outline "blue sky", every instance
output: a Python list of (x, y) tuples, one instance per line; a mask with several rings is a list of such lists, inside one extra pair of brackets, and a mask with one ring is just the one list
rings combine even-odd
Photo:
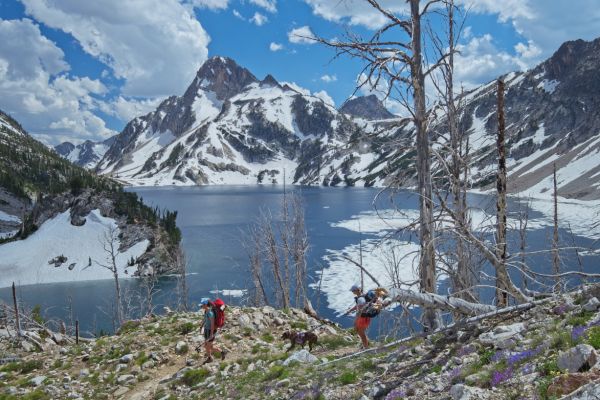
[[(29, 131), (48, 143), (102, 139), (119, 132), (131, 118), (152, 111), (167, 95), (180, 95), (191, 81), (195, 72), (208, 57), (218, 55), (230, 57), (262, 79), (268, 72), (281, 81), (292, 82), (340, 105), (353, 93), (361, 66), (359, 61), (346, 58), (333, 60), (334, 51), (318, 44), (304, 43), (292, 33), (314, 34), (327, 38), (342, 38), (347, 30), (366, 37), (382, 24), (381, 16), (363, 0), (103, 0), (91, 2), (76, 0), (1, 0), (0, 5), (0, 108), (16, 117)], [(461, 44), (461, 55), (457, 60), (457, 77), (467, 88), (484, 83), (503, 73), (530, 68), (551, 55), (563, 41), (580, 38), (591, 40), (600, 35), (600, 14), (596, 0), (456, 0), (468, 12)], [(400, 16), (406, 4), (398, 0), (380, 0), (382, 5)], [(397, 102), (388, 101), (387, 106), (393, 111), (400, 112)]]

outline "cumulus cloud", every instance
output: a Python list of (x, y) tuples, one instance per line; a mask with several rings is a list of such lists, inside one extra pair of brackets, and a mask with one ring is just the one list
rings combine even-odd
[(210, 39), (189, 8), (175, 0), (133, 0), (125, 2), (118, 0), (106, 0), (102, 2), (50, 2), (46, 0), (21, 0), (25, 7), (26, 13), (48, 26), (71, 34), (79, 43), (84, 51), (95, 57), (111, 68), (114, 76), (124, 80), (123, 94), (129, 96), (161, 96), (182, 93), (199, 67), (207, 58), (207, 46)]
[(277, 5), (277, 0), (250, 0), (250, 4), (251, 3), (268, 11), (269, 12), (273, 13), (277, 12), (276, 3)]
[(314, 39), (316, 38), (314, 34), (309, 26), (301, 26), (303, 27), (295, 28), (288, 32), (288, 38), (291, 43), (302, 44), (312, 44), (316, 43)]
[(241, 13), (235, 9), (232, 12), (235, 17), (237, 17), (237, 18), (245, 21), (245, 19), (243, 15), (241, 15)]
[[(320, 0), (304, 0), (312, 9), (314, 14), (327, 20), (339, 23), (346, 23), (350, 25), (360, 25), (372, 29), (377, 29), (389, 21), (388, 19), (366, 2), (363, 0), (348, 0), (342, 1)], [(394, 0), (380, 0), (379, 3), (383, 8), (393, 13), (402, 14), (408, 10), (406, 2)]]
[(275, 42), (271, 42), (269, 46), (270, 51), (272, 51), (274, 52), (282, 50), (284, 47), (283, 45)]
[(107, 93), (107, 88), (100, 81), (86, 77), (68, 77), (69, 65), (65, 62), (63, 51), (41, 34), (38, 26), (28, 19), (21, 20), (0, 20), (0, 95), (3, 109), (22, 122), (26, 129), (51, 143), (57, 143), (67, 138), (77, 137), (91, 139), (105, 138), (116, 133), (106, 127), (105, 122), (93, 113), (98, 107), (98, 98)]
[(105, 102), (101, 104), (101, 110), (107, 114), (114, 116), (123, 121), (129, 121), (139, 116), (145, 115), (152, 111), (154, 111), (165, 98), (163, 97), (144, 99), (126, 98), (122, 96), (119, 96), (111, 102)]
[(255, 12), (254, 16), (251, 19), (250, 17), (250, 21), (258, 26), (261, 26), (268, 22), (268, 18), (264, 15), (258, 12)]
[(333, 99), (325, 90), (321, 90), (321, 91), (314, 93), (314, 96), (319, 98), (325, 103), (333, 107), (335, 107), (335, 103)]
[(229, 0), (191, 0), (190, 2), (194, 7), (203, 8), (214, 10), (220, 10), (227, 9), (229, 4)]
[(325, 82), (328, 83), (337, 81), (337, 77), (334, 73), (334, 75), (330, 75), (326, 74), (322, 76), (321, 77), (320, 79)]

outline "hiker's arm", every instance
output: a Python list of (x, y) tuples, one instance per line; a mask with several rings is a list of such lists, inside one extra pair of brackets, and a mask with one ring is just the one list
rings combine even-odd
[(347, 315), (356, 310), (358, 306), (359, 305), (355, 305), (352, 307), (343, 314), (343, 315)]

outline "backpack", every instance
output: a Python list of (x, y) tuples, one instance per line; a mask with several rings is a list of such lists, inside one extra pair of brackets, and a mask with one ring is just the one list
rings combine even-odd
[(363, 296), (366, 302), (365, 307), (362, 309), (361, 314), (362, 317), (373, 318), (379, 315), (383, 307), (381, 303), (377, 301), (378, 299), (377, 293), (373, 290), (370, 290)]
[(216, 328), (220, 328), (224, 326), (225, 320), (225, 310), (226, 306), (223, 300), (219, 298), (218, 298), (211, 304), (212, 308), (212, 309), (215, 314), (215, 324)]

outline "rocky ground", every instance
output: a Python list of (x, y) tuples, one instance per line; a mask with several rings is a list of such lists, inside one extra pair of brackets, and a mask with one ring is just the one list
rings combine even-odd
[[(597, 352), (600, 347), (600, 287), (591, 287), (585, 291), (550, 299), (533, 306), (462, 324), (427, 336), (417, 336), (394, 343), (377, 343), (371, 351), (361, 353), (351, 332), (329, 324), (323, 324), (299, 310), (278, 311), (272, 308), (229, 308), (226, 325), (216, 341), (229, 350), (225, 360), (202, 365), (203, 355), (194, 350), (202, 341), (199, 329), (200, 313), (171, 313), (165, 316), (127, 322), (118, 335), (86, 341), (77, 345), (69, 338), (40, 329), (27, 331), (28, 340), (15, 340), (13, 331), (0, 328), (0, 399), (264, 399), (482, 399), (594, 399), (600, 397), (600, 364)], [(286, 329), (304, 330), (314, 328), (321, 343), (311, 354), (306, 351), (285, 352), (289, 343), (280, 339)]]

